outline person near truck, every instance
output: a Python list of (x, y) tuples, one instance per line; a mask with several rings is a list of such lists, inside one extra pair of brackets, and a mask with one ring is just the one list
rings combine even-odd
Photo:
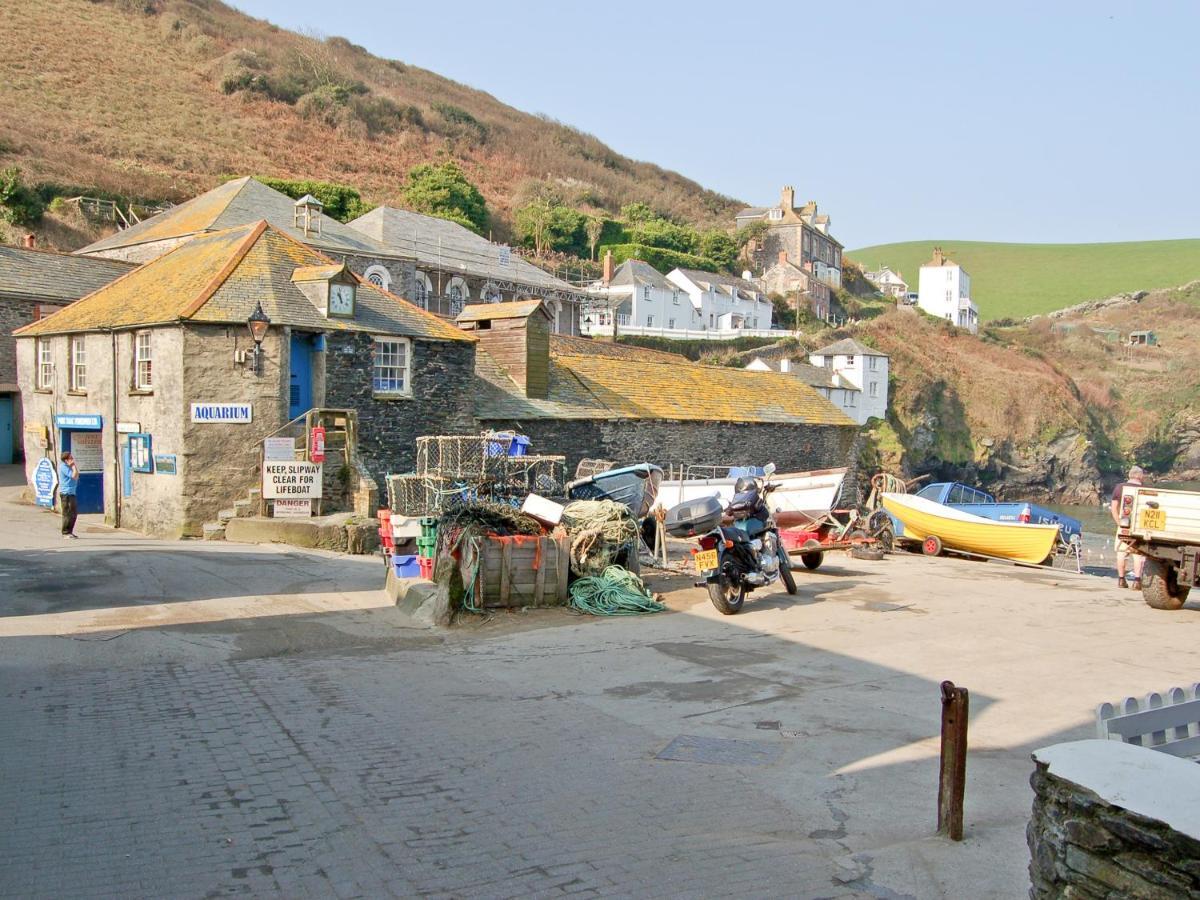
[(59, 488), (59, 498), (62, 520), (62, 535), (66, 538), (77, 539), (74, 530), (77, 518), (77, 492), (79, 477), (79, 471), (72, 454), (68, 451), (64, 451), (61, 456), (61, 461), (58, 468)]
[[(1145, 558), (1134, 552), (1131, 545), (1122, 540), (1119, 532), (1120, 502), (1123, 489), (1127, 487), (1139, 487), (1143, 485), (1145, 476), (1144, 470), (1139, 466), (1134, 465), (1128, 472), (1127, 480), (1117, 485), (1114, 489), (1110, 505), (1110, 512), (1118, 531), (1115, 543), (1118, 587), (1125, 588), (1140, 589)], [(1131, 582), (1126, 582), (1127, 561), (1132, 558), (1133, 577)]]

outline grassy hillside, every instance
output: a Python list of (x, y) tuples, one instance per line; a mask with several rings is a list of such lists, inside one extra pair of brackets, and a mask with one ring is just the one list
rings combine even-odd
[(394, 60), (381, 59), (341, 38), (316, 39), (287, 31), (210, 0), (4, 0), (4, 27), (0, 29), (0, 168), (20, 165), (27, 179), (101, 190), (124, 196), (181, 200), (216, 184), (222, 175), (247, 173), (328, 180), (355, 185), (371, 203), (397, 202), (400, 181), (413, 164), (447, 158), (458, 160), (484, 193), (502, 237), (516, 198), (547, 179), (575, 205), (614, 212), (623, 204), (640, 200), (661, 212), (699, 225), (729, 225), (738, 203), (658, 166), (625, 158), (582, 131), (508, 107), (484, 92)]
[(1172, 287), (1200, 278), (1200, 240), (1183, 240), (1090, 244), (1025, 244), (935, 240), (888, 244), (847, 251), (847, 255), (869, 270), (884, 265), (900, 270), (913, 292), (917, 290), (920, 264), (930, 260), (933, 246), (941, 246), (950, 258), (964, 267), (972, 278), (972, 293), (984, 321), (1023, 317), (1052, 311), (1086, 300), (1103, 298), (1126, 291)]

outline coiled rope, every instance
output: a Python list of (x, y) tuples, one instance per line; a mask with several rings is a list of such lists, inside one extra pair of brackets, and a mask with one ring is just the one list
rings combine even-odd
[(571, 585), (568, 606), (581, 613), (602, 616), (636, 615), (664, 611), (666, 606), (656, 601), (638, 576), (617, 565), (610, 565), (598, 575), (581, 577)]

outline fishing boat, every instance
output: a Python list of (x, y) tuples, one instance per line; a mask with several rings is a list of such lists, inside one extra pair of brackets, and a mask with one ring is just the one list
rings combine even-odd
[[(842, 468), (793, 473), (775, 473), (769, 481), (779, 486), (768, 495), (768, 504), (778, 525), (782, 528), (811, 525), (825, 520), (837, 503), (847, 471)], [(726, 506), (733, 499), (737, 478), (747, 476), (763, 477), (763, 470), (755, 467), (730, 467), (692, 466), (684, 470), (679, 478), (663, 480), (658, 490), (662, 506), (671, 507), (687, 501), (715, 496)]]
[(573, 500), (588, 500), (607, 499), (626, 505), (635, 518), (641, 519), (648, 515), (656, 500), (664, 471), (658, 466), (644, 463), (601, 472), (571, 482), (566, 485), (567, 496)]
[(1037, 524), (1014, 522), (1002, 522), (978, 516), (914, 495), (895, 493), (885, 493), (880, 497), (884, 508), (904, 525), (904, 537), (921, 541), (923, 551), (930, 555), (938, 555), (943, 548), (976, 555), (994, 557), (1032, 564), (1040, 564), (1052, 556), (1059, 533), (1058, 524)]

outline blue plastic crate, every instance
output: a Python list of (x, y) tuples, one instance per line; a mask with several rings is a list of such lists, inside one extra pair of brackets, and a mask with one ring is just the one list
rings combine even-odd
[(399, 578), (415, 578), (420, 577), (421, 572), (418, 557), (414, 555), (394, 555), (392, 558), (392, 564), (395, 575)]
[(499, 457), (509, 455), (515, 435), (514, 433), (508, 432), (498, 432), (487, 435), (487, 442), (486, 453), (488, 457)]
[(529, 448), (531, 443), (530, 439), (524, 435), (515, 435), (512, 440), (508, 453), (509, 457), (518, 457), (528, 455)]

